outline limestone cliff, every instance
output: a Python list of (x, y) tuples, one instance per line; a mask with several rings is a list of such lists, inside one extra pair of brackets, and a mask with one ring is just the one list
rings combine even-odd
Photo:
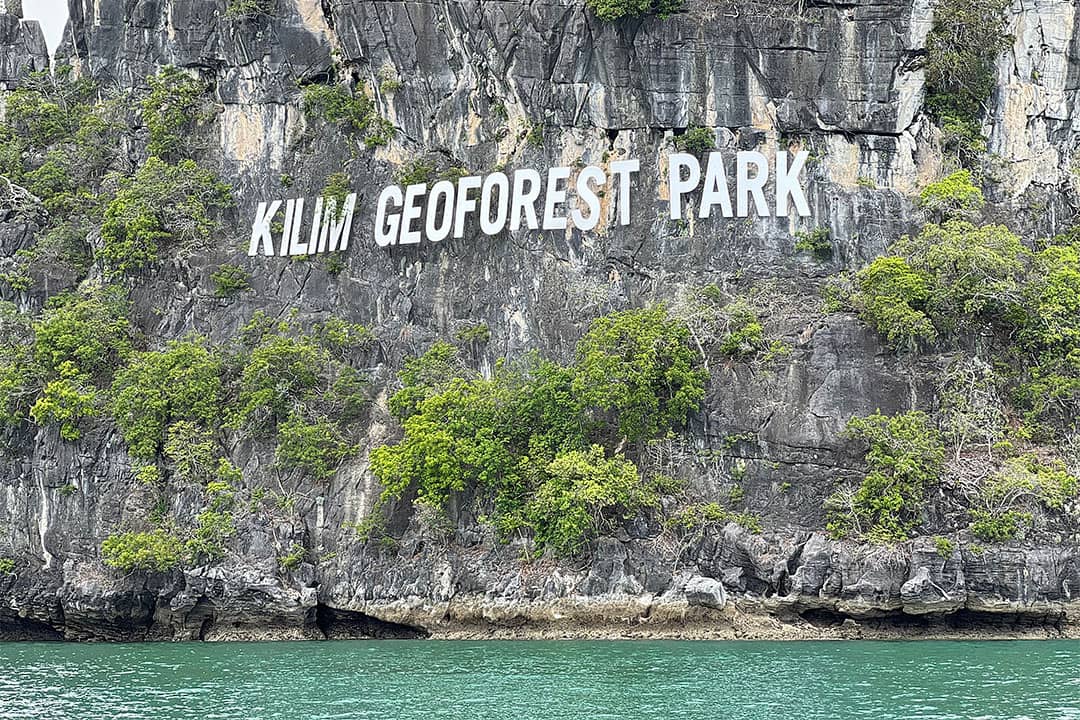
[[(844, 618), (862, 621), (866, 632), (946, 632), (974, 625), (1075, 632), (1080, 568), (1076, 516), (1055, 519), (1023, 540), (980, 547), (957, 518), (946, 487), (931, 493), (917, 538), (892, 547), (833, 539), (826, 532), (825, 497), (864, 474), (863, 447), (840, 434), (852, 416), (939, 408), (936, 379), (949, 353), (898, 354), (852, 312), (825, 313), (818, 296), (825, 277), (861, 267), (927, 220), (914, 197), (950, 167), (939, 129), (924, 113), (923, 51), (934, 13), (928, 0), (813, 2), (689, 0), (673, 16), (601, 21), (578, 0), (275, 0), (270, 11), (238, 15), (225, 0), (70, 0), (71, 22), (53, 62), (110, 89), (143, 93), (149, 76), (172, 64), (207, 82), (215, 113), (197, 139), (201, 161), (231, 185), (237, 204), (212, 244), (169, 257), (128, 284), (145, 347), (197, 333), (228, 343), (258, 310), (280, 318), (296, 308), (300, 322), (340, 317), (369, 326), (379, 343), (369, 364), (377, 395), (360, 448), (326, 483), (275, 467), (273, 448), (236, 435), (229, 440), (245, 500), (260, 488), (287, 500), (277, 504), (243, 503), (224, 559), (181, 570), (121, 573), (102, 564), (100, 547), (110, 532), (142, 523), (155, 502), (114, 426), (94, 422), (75, 443), (62, 439), (56, 426), (25, 422), (9, 431), (0, 473), (0, 558), (14, 559), (12, 573), (0, 573), (0, 636), (111, 639), (604, 633), (797, 634), (854, 633)], [(658, 300), (678, 304), (686, 287), (712, 285), (732, 293), (763, 287), (766, 325), (792, 352), (768, 371), (738, 360), (713, 365), (706, 399), (685, 437), (660, 448), (658, 462), (687, 480), (687, 492), (705, 501), (725, 498), (761, 518), (761, 533), (728, 522), (681, 547), (656, 518), (637, 518), (575, 559), (523, 560), (523, 541), (501, 542), (465, 498), (451, 504), (449, 528), (427, 521), (403, 502), (391, 508), (389, 544), (362, 540), (353, 528), (368, 515), (380, 490), (367, 465), (368, 450), (400, 434), (385, 405), (402, 360), (472, 324), (486, 324), (492, 335), (470, 358), (481, 371), (535, 349), (564, 360), (591, 320), (607, 312)], [(1078, 201), (1080, 21), (1070, 0), (1014, 2), (1007, 21), (1013, 44), (997, 61), (996, 82), (982, 129), (998, 169), (987, 178), (988, 216), (1033, 239), (1070, 228)], [(524, 232), (385, 251), (367, 238), (378, 192), (418, 157), (439, 168), (545, 167), (641, 158), (641, 178), (656, 178), (660, 198), (643, 189), (626, 227), (616, 225), (616, 203), (605, 200), (598, 232)], [(813, 151), (807, 174), (812, 218), (698, 219), (686, 226), (667, 220), (662, 169), (682, 133), (694, 125), (716, 129), (722, 148), (774, 152), (784, 144)], [(331, 174), (343, 171), (358, 195), (356, 234), (339, 273), (318, 262), (246, 257), (249, 223), (259, 199), (319, 195)], [(357, 152), (351, 140), (314, 122), (302, 109), (302, 85), (351, 77), (394, 128), (389, 144)], [(0, 0), (0, 90), (10, 90), (48, 63), (40, 30)], [(35, 244), (39, 222), (0, 206), (0, 257)], [(250, 290), (228, 301), (216, 296), (210, 274), (225, 262), (250, 274)], [(834, 252), (824, 262), (794, 251), (795, 232), (828, 227)], [(167, 512), (182, 525), (191, 523), (204, 503), (199, 491), (170, 493)], [(51, 289), (39, 277), (30, 287), (2, 291), (23, 310), (38, 313)], [(145, 131), (136, 124), (117, 144), (131, 167), (145, 159)], [(303, 558), (284, 567), (280, 559), (299, 545)]]

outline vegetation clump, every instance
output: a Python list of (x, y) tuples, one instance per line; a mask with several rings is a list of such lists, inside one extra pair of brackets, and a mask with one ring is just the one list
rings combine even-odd
[[(149, 131), (148, 152), (153, 156), (172, 160), (187, 156), (192, 146), (191, 135), (198, 125), (213, 116), (206, 108), (205, 96), (208, 88), (201, 80), (192, 77), (174, 66), (166, 66), (159, 73), (148, 78), (150, 91), (141, 103), (141, 119)], [(259, 0), (243, 0), (248, 3)]]
[(829, 498), (826, 504), (830, 518), (827, 528), (835, 538), (862, 537), (874, 542), (896, 542), (906, 540), (917, 524), (926, 489), (938, 480), (943, 467), (944, 447), (941, 436), (927, 415), (917, 410), (897, 415), (887, 416), (877, 412), (870, 416), (853, 418), (848, 424), (844, 434), (867, 443), (866, 460), (868, 472), (858, 487), (842, 489)]
[(313, 84), (304, 88), (302, 108), (306, 114), (338, 127), (345, 133), (362, 138), (363, 144), (369, 148), (385, 145), (392, 139), (394, 128), (390, 122), (380, 116), (372, 100), (362, 91), (355, 94), (346, 87), (339, 84), (331, 85)]
[(697, 155), (701, 155), (716, 148), (716, 139), (715, 132), (710, 128), (695, 126), (690, 128), (684, 133), (675, 138), (675, 146), (681, 151)]
[(401, 373), (402, 389), (391, 398), (390, 407), (405, 426), (402, 441), (375, 449), (371, 455), (372, 469), (385, 486), (384, 499), (401, 498), (407, 490), (414, 489), (421, 504), (442, 508), (452, 494), (473, 490), (492, 494), (492, 512), (488, 519), (503, 535), (527, 531), (541, 549), (549, 548), (558, 553), (576, 553), (587, 540), (613, 523), (657, 503), (656, 490), (643, 483), (634, 463), (623, 453), (628, 449), (682, 426), (703, 398), (705, 377), (684, 325), (670, 317), (665, 308), (659, 306), (601, 317), (578, 344), (575, 362), (566, 366), (531, 356), (513, 364), (500, 364), (490, 379), (465, 367), (455, 346), (437, 342), (424, 356), (407, 362)]
[(1010, 0), (937, 0), (934, 4), (934, 21), (926, 40), (926, 55), (924, 65), (926, 80), (926, 107), (945, 132), (947, 144), (955, 150), (959, 159), (966, 162), (985, 150), (986, 144), (980, 126), (985, 104), (995, 85), (995, 64), (998, 56), (1008, 48), (1011, 38), (1004, 33)]
[(586, 4), (596, 15), (600, 20), (611, 21), (631, 17), (636, 17), (651, 13), (662, 17), (666, 17), (678, 11), (682, 6), (682, 0), (586, 0)]
[(184, 553), (184, 546), (182, 540), (174, 534), (162, 529), (146, 532), (127, 532), (109, 536), (102, 542), (102, 557), (106, 565), (126, 572), (139, 571), (167, 572), (180, 566)]

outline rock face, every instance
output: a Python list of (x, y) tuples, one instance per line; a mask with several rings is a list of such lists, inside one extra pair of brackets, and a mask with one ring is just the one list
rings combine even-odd
[[(108, 86), (144, 88), (147, 76), (169, 63), (197, 72), (212, 84), (219, 112), (205, 156), (234, 187), (240, 208), (216, 246), (167, 264), (133, 291), (141, 325), (152, 345), (195, 332), (226, 341), (259, 309), (276, 317), (296, 307), (302, 320), (339, 316), (370, 326), (382, 341), (375, 376), (388, 380), (402, 360), (469, 323), (487, 323), (493, 338), (474, 358), (482, 369), (534, 349), (564, 359), (590, 320), (602, 313), (651, 300), (675, 301), (686, 286), (770, 281), (779, 291), (770, 321), (793, 350), (782, 371), (763, 373), (736, 362), (713, 369), (708, 396), (686, 439), (669, 447), (701, 499), (721, 498), (739, 467), (744, 506), (761, 516), (765, 531), (756, 535), (731, 522), (679, 548), (646, 520), (593, 544), (584, 560), (523, 562), (521, 545), (499, 543), (464, 502), (450, 511), (454, 526), (437, 532), (403, 507), (392, 515), (393, 546), (360, 541), (351, 526), (363, 520), (379, 492), (367, 468), (366, 453), (393, 433), (384, 402), (375, 409), (364, 450), (328, 483), (314, 484), (273, 468), (273, 453), (239, 444), (234, 449), (248, 485), (276, 488), (296, 501), (285, 509), (241, 511), (227, 557), (213, 565), (165, 574), (121, 574), (102, 565), (99, 546), (108, 533), (149, 513), (150, 497), (136, 479), (119, 434), (104, 425), (69, 444), (52, 428), (22, 427), (0, 467), (0, 556), (17, 559), (17, 572), (0, 575), (0, 636), (78, 639), (163, 639), (624, 634), (781, 635), (775, 617), (799, 637), (826, 634), (855, 617), (865, 633), (920, 630), (942, 634), (970, 627), (1076, 629), (1080, 568), (1076, 527), (1036, 542), (979, 548), (961, 541), (943, 557), (931, 537), (943, 524), (929, 511), (926, 538), (887, 548), (831, 540), (824, 532), (823, 498), (864, 472), (859, 449), (839, 435), (850, 416), (933, 405), (928, 372), (941, 358), (899, 359), (855, 316), (814, 311), (820, 278), (864, 263), (923, 221), (911, 195), (944, 167), (940, 139), (922, 112), (923, 78), (918, 62), (931, 21), (930, 2), (893, 0), (811, 3), (794, 15), (788, 3), (691, 0), (674, 17), (600, 22), (577, 0), (275, 1), (273, 14), (231, 18), (225, 0), (70, 0), (71, 22), (56, 58)], [(642, 179), (629, 227), (617, 226), (617, 202), (605, 200), (598, 232), (522, 233), (386, 251), (376, 247), (369, 234), (378, 193), (404, 164), (418, 157), (472, 169), (609, 163), (620, 158), (641, 158), (640, 178), (658, 178), (660, 201)], [(1015, 4), (1010, 23), (1015, 45), (1002, 59), (985, 132), (1009, 171), (993, 181), (995, 211), (1017, 229), (1043, 236), (1067, 227), (1077, 206), (1079, 19), (1070, 0)], [(807, 174), (813, 219), (694, 220), (688, 230), (666, 220), (662, 172), (675, 135), (694, 125), (716, 127), (723, 148), (774, 150), (795, 137), (818, 158)], [(343, 273), (334, 277), (317, 264), (244, 256), (249, 220), (259, 199), (318, 195), (330, 174), (345, 170), (359, 195), (356, 230)], [(397, 128), (390, 146), (355, 154), (337, 135), (311, 139), (297, 84), (326, 77), (333, 69), (365, 80), (377, 109)], [(39, 27), (0, 0), (0, 91), (49, 62)], [(228, 304), (213, 296), (209, 273), (224, 261), (243, 265), (252, 275), (252, 292)], [(793, 231), (828, 226), (836, 251), (822, 264), (793, 252)], [(11, 218), (0, 225), (0, 252), (9, 257), (29, 240)], [(196, 493), (171, 499), (173, 514), (190, 518), (200, 507)], [(307, 549), (303, 561), (288, 570), (278, 560), (295, 544)], [(746, 609), (770, 620), (740, 626)], [(31, 308), (41, 300), (28, 294), (16, 300)]]

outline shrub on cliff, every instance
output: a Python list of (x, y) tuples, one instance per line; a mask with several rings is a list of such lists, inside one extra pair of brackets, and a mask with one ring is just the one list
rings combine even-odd
[(170, 342), (163, 350), (140, 353), (133, 358), (130, 364), (117, 373), (112, 384), (111, 412), (133, 456), (147, 459), (155, 457), (164, 448), (168, 428), (179, 421), (190, 421), (208, 429), (218, 428), (223, 422), (223, 363), (202, 337), (190, 340)]
[(845, 429), (845, 436), (866, 442), (866, 460), (868, 473), (857, 488), (843, 488), (829, 498), (826, 504), (829, 514), (828, 530), (836, 538), (853, 537), (865, 538), (875, 542), (905, 541), (917, 523), (926, 488), (939, 479), (944, 459), (944, 446), (939, 432), (923, 412), (914, 411), (892, 416), (882, 415), (880, 411), (870, 416), (852, 418)]
[(611, 21), (626, 17), (635, 17), (649, 13), (654, 13), (662, 17), (666, 17), (670, 14), (678, 11), (682, 6), (684, 0), (586, 0), (586, 4), (596, 15), (601, 20)]
[(34, 359), (40, 373), (46, 380), (58, 377), (62, 366), (69, 362), (77, 371), (97, 380), (107, 379), (133, 352), (133, 331), (127, 317), (130, 305), (123, 290), (114, 286), (105, 287), (79, 293), (65, 293), (51, 298), (39, 319), (33, 324), (34, 336)]
[(367, 148), (386, 145), (393, 137), (393, 125), (379, 115), (377, 108), (362, 90), (355, 94), (343, 85), (330, 85), (314, 84), (304, 87), (302, 107), (305, 114), (336, 126), (347, 134), (360, 137)]
[(926, 109), (939, 121), (946, 133), (946, 141), (956, 149), (962, 161), (985, 149), (985, 141), (981, 135), (980, 122), (984, 112), (984, 104), (992, 92), (995, 82), (995, 64), (999, 55), (1007, 49), (1012, 39), (1004, 33), (1010, 0), (938, 0), (934, 5), (934, 22), (926, 40), (926, 55), (924, 66), (926, 77)]
[(623, 451), (653, 437), (663, 436), (684, 424), (703, 398), (706, 377), (685, 326), (670, 318), (662, 306), (618, 313), (597, 320), (579, 343), (574, 364), (564, 366), (531, 355), (513, 364), (500, 364), (490, 379), (465, 368), (456, 347), (439, 342), (422, 357), (408, 362), (401, 375), (404, 386), (391, 400), (391, 407), (403, 421), (404, 438), (397, 443), (372, 450), (371, 467), (384, 486), (384, 499), (400, 498), (413, 487), (421, 504), (441, 508), (453, 493), (478, 490), (492, 497), (492, 512), (488, 519), (503, 535), (530, 530), (539, 546), (569, 553), (627, 512), (635, 512), (655, 498)]
[(916, 237), (904, 237), (890, 248), (890, 255), (876, 259), (857, 274), (858, 289), (852, 299), (863, 317), (877, 328), (892, 346), (913, 349), (919, 340), (934, 340), (942, 333), (949, 335), (995, 322), (1013, 312), (1018, 300), (1025, 251), (1018, 237), (1002, 226), (976, 226), (962, 220), (949, 220), (942, 225), (928, 224)]
[(217, 180), (215, 175), (188, 159), (173, 166), (156, 157), (150, 157), (138, 170), (133, 177), (120, 180), (120, 188), (106, 207), (101, 232), (103, 244), (98, 253), (109, 275), (119, 275), (135, 271), (157, 260), (161, 246), (166, 243), (189, 249), (207, 241), (221, 227), (216, 215), (233, 204), (230, 188)]
[(655, 437), (683, 424), (690, 412), (697, 408), (704, 396), (705, 374), (691, 345), (689, 331), (684, 323), (671, 319), (663, 305), (644, 309), (618, 312), (596, 320), (578, 344), (574, 369), (573, 390), (590, 416), (602, 418), (624, 439), (633, 442)]
[(197, 125), (212, 117), (206, 107), (205, 95), (207, 90), (206, 84), (173, 66), (167, 66), (147, 79), (151, 92), (141, 101), (141, 118), (149, 132), (148, 151), (150, 155), (168, 159), (176, 159), (190, 155), (192, 150), (192, 134)]
[(166, 572), (180, 566), (184, 555), (184, 545), (180, 538), (162, 529), (147, 532), (128, 532), (109, 536), (102, 543), (102, 557), (106, 565), (126, 572), (137, 571), (147, 571)]

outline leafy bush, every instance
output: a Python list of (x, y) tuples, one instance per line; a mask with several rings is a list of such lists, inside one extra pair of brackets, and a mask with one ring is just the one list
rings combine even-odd
[(63, 439), (71, 441), (79, 440), (80, 434), (78, 424), (81, 419), (96, 415), (97, 393), (90, 383), (89, 376), (79, 372), (72, 362), (66, 362), (59, 369), (60, 379), (50, 381), (45, 387), (42, 395), (28, 411), (32, 419), (41, 426), (54, 422), (60, 424), (60, 434)]
[(304, 87), (302, 108), (305, 114), (337, 126), (345, 133), (362, 136), (364, 145), (370, 148), (387, 144), (393, 137), (393, 124), (380, 116), (374, 104), (362, 91), (355, 94), (343, 85), (326, 85), (316, 84)]
[(89, 111), (89, 104), (94, 92), (93, 82), (86, 78), (72, 80), (69, 67), (59, 67), (54, 75), (44, 71), (30, 74), (19, 87), (6, 96), (5, 121), (20, 139), (39, 149), (48, 147), (65, 139), (75, 136)]
[(675, 145), (681, 151), (697, 155), (701, 155), (715, 149), (716, 145), (716, 138), (714, 130), (704, 127), (697, 126), (689, 128), (684, 134), (675, 137)]
[(112, 385), (112, 414), (133, 456), (151, 459), (164, 448), (168, 428), (178, 421), (188, 421), (206, 428), (216, 428), (221, 424), (223, 411), (222, 361), (206, 346), (205, 338), (197, 338), (186, 341), (172, 341), (164, 350), (141, 353), (135, 356), (129, 365), (117, 373)]
[(225, 14), (225, 19), (235, 19), (252, 17), (260, 15), (272, 15), (274, 11), (275, 0), (227, 0)]
[(826, 227), (818, 227), (810, 231), (796, 231), (795, 236), (796, 240), (794, 248), (797, 252), (806, 252), (811, 254), (819, 260), (825, 261), (831, 259), (833, 254), (833, 248), (831, 238), (831, 231)]
[(586, 4), (596, 15), (601, 20), (611, 21), (626, 17), (635, 17), (652, 12), (662, 17), (678, 11), (682, 5), (682, 0), (586, 0)]
[(141, 118), (149, 132), (148, 151), (150, 155), (170, 159), (184, 156), (191, 145), (191, 132), (197, 124), (210, 118), (204, 106), (207, 87), (202, 81), (191, 77), (175, 66), (165, 66), (159, 73), (148, 78), (150, 89), (148, 96), (141, 102)]
[[(475, 488), (489, 492), (494, 502), (489, 521), (504, 535), (528, 529), (540, 547), (569, 553), (620, 516), (619, 505), (633, 512), (652, 503), (657, 490), (641, 482), (635, 467), (618, 451), (606, 455), (602, 443), (625, 445), (664, 435), (683, 423), (704, 394), (704, 374), (699, 368), (700, 361), (686, 344), (686, 328), (668, 317), (662, 307), (619, 313), (597, 320), (578, 345), (575, 364), (566, 367), (531, 355), (514, 364), (500, 364), (489, 380), (463, 366), (457, 347), (437, 342), (424, 356), (408, 361), (400, 375), (404, 387), (390, 399), (391, 410), (404, 422), (404, 438), (398, 443), (377, 448), (371, 452), (371, 468), (385, 487), (383, 499), (398, 498), (414, 487), (420, 504), (440, 508), (452, 494)], [(568, 515), (555, 523), (556, 507), (563, 507)]]
[(301, 544), (293, 543), (290, 548), (289, 552), (285, 555), (278, 558), (278, 562), (280, 567), (285, 570), (290, 571), (294, 570), (300, 567), (307, 554), (306, 550)]
[(193, 422), (185, 420), (180, 420), (168, 426), (167, 437), (164, 446), (164, 454), (171, 462), (179, 478), (188, 482), (196, 482), (205, 481), (214, 476), (217, 461), (216, 456), (217, 446), (211, 433)]
[(959, 170), (940, 180), (926, 186), (919, 194), (919, 206), (939, 217), (965, 217), (980, 210), (985, 203), (982, 191), (973, 183), (971, 171)]
[(631, 442), (638, 442), (684, 424), (689, 413), (698, 407), (705, 394), (706, 372), (700, 368), (700, 359), (691, 347), (689, 332), (685, 324), (671, 318), (662, 305), (644, 309), (618, 312), (595, 320), (583, 339), (578, 343), (573, 388), (583, 404), (602, 412), (607, 422), (615, 426), (622, 437)]
[(919, 340), (933, 340), (936, 336), (936, 330), (924, 311), (925, 306), (930, 296), (930, 284), (925, 274), (918, 272), (902, 257), (882, 257), (875, 260), (857, 274), (857, 290), (852, 299), (861, 316), (877, 328), (891, 346), (914, 348)]
[(148, 532), (128, 532), (107, 537), (102, 544), (102, 556), (106, 565), (127, 572), (139, 570), (146, 571), (166, 572), (179, 566), (183, 560), (184, 548), (182, 541), (174, 535), (161, 529)]
[(610, 528), (607, 521), (631, 519), (643, 508), (658, 505), (658, 496), (641, 482), (636, 465), (622, 457), (607, 458), (603, 447), (592, 445), (587, 451), (577, 450), (558, 454), (546, 469), (546, 477), (527, 504), (526, 513), (539, 545), (567, 555), (579, 552), (587, 538)]
[(1031, 525), (1032, 517), (1030, 513), (1009, 510), (994, 512), (974, 509), (969, 512), (972, 520), (970, 530), (975, 537), (986, 542), (1005, 542), (1015, 539), (1024, 525)]
[(950, 539), (940, 536), (936, 536), (934, 539), (935, 549), (938, 555), (943, 558), (947, 558), (951, 557), (955, 550), (955, 545)]
[(195, 563), (219, 560), (225, 556), (225, 541), (236, 533), (236, 529), (232, 513), (211, 509), (201, 512), (197, 519), (197, 525), (193, 535), (184, 545), (188, 557)]
[(129, 304), (122, 290), (111, 285), (81, 293), (65, 293), (51, 298), (40, 318), (34, 324), (34, 361), (46, 379), (60, 376), (60, 369), (68, 363), (80, 373), (95, 379), (105, 378), (133, 352), (132, 330), (127, 319)]
[(161, 245), (170, 242), (189, 248), (207, 240), (221, 227), (214, 214), (233, 205), (230, 188), (217, 180), (213, 173), (198, 166), (193, 160), (183, 160), (173, 166), (156, 157), (150, 157), (131, 178), (122, 180), (115, 196), (107, 205), (101, 231), (103, 245), (99, 253), (111, 275), (122, 274), (137, 270), (157, 260)]
[(867, 417), (850, 419), (845, 432), (846, 436), (867, 442), (866, 460), (869, 472), (855, 491), (841, 490), (827, 500), (830, 518), (828, 529), (834, 537), (858, 536), (877, 542), (904, 541), (916, 524), (926, 488), (938, 480), (944, 458), (944, 449), (940, 435), (923, 412), (914, 411), (894, 416), (886, 416), (878, 412)]
[(233, 297), (251, 288), (250, 287), (248, 273), (241, 267), (230, 264), (223, 264), (211, 275), (211, 279), (214, 284), (216, 297), (223, 298)]
[(934, 21), (926, 40), (926, 55), (924, 66), (926, 81), (926, 108), (947, 130), (962, 159), (979, 150), (981, 138), (979, 122), (983, 114), (983, 104), (989, 97), (995, 85), (995, 65), (998, 55), (1009, 47), (1011, 40), (1004, 32), (1010, 0), (938, 0), (934, 5)]
[(336, 425), (324, 419), (309, 422), (298, 415), (294, 415), (278, 427), (279, 438), (276, 453), (277, 464), (284, 469), (299, 469), (307, 473), (317, 480), (325, 480), (334, 476), (341, 461), (357, 452), (358, 446), (347, 442)]

